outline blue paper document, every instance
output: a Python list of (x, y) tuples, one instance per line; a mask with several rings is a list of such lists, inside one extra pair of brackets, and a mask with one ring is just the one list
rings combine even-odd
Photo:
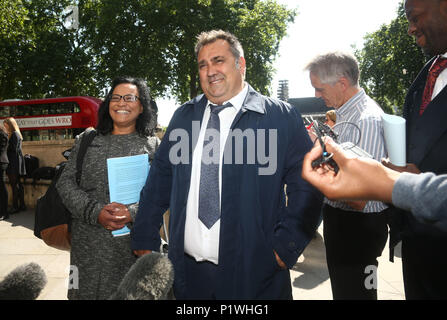
[[(142, 154), (142, 155), (114, 158), (107, 159), (108, 178), (110, 198), (110, 202), (116, 202), (126, 205), (138, 202), (139, 201), (140, 193), (146, 181), (150, 167), (148, 159), (148, 154)], [(122, 229), (113, 231), (112, 234), (115, 236), (129, 235), (130, 231), (126, 226)]]

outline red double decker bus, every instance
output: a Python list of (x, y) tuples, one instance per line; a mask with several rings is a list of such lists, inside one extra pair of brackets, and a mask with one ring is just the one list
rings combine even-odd
[(98, 120), (97, 113), (102, 100), (96, 98), (84, 96), (77, 96), (73, 97), (68, 97), (28, 100), (8, 100), (0, 102), (0, 123), (7, 117), (12, 117), (16, 120), (25, 141), (55, 140), (68, 139), (72, 139), (87, 128), (96, 126)]

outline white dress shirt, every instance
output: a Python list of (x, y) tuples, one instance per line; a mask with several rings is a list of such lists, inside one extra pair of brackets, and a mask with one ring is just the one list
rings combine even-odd
[[(432, 101), (436, 96), (436, 95), (440, 93), (447, 84), (447, 68), (440, 73), (435, 83), (434, 90), (433, 88)], [(442, 55), (442, 57), (447, 58), (447, 53), (446, 53)]]
[[(186, 210), (184, 249), (185, 253), (195, 258), (196, 261), (209, 261), (218, 265), (219, 240), (220, 230), (220, 219), (209, 229), (198, 219), (199, 196), (200, 176), (203, 145), (205, 133), (210, 115), (209, 100), (203, 116), (200, 132), (196, 146), (193, 153), (191, 178)], [(220, 121), (220, 152), (219, 175), (219, 199), (221, 199), (222, 173), (222, 162), (225, 143), (229, 134), (231, 125), (237, 114), (241, 108), (248, 91), (248, 86), (246, 82), (242, 91), (237, 95), (224, 103), (230, 102), (233, 106), (225, 108), (218, 114)]]

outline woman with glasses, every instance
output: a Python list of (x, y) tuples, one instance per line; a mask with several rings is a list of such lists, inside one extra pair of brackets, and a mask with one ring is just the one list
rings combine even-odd
[(9, 163), (8, 167), (6, 171), (10, 185), (11, 185), (13, 201), (13, 207), (12, 214), (26, 210), (24, 198), (24, 187), (20, 180), (20, 176), (26, 176), (26, 170), (22, 149), (22, 142), (23, 138), (18, 125), (15, 119), (11, 117), (5, 119), (3, 123), (8, 133), (9, 138), (7, 152)]
[(72, 275), (73, 284), (69, 286), (68, 299), (106, 299), (115, 292), (120, 282), (136, 258), (130, 250), (130, 235), (115, 237), (111, 233), (126, 226), (131, 228), (138, 208), (138, 204), (128, 205), (110, 203), (107, 164), (107, 159), (144, 154), (147, 154), (151, 161), (160, 142), (154, 134), (157, 119), (155, 103), (151, 100), (148, 88), (144, 80), (130, 77), (119, 77), (114, 80), (110, 91), (98, 111), (98, 121), (95, 138), (89, 146), (84, 158), (80, 183), (76, 183), (76, 159), (81, 140), (85, 132), (76, 137), (76, 141), (64, 170), (56, 186), (63, 202), (72, 215), (71, 247), (70, 263), (74, 271)]

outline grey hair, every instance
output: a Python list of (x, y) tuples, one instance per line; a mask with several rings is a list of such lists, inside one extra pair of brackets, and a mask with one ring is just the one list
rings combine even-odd
[(244, 56), (244, 52), (242, 46), (236, 36), (228, 32), (221, 30), (212, 30), (207, 32), (203, 32), (197, 36), (197, 41), (195, 46), (195, 50), (196, 58), (198, 58), (198, 55), (203, 46), (208, 44), (213, 43), (219, 39), (227, 41), (229, 43), (231, 52), (236, 59), (236, 63), (238, 64), (239, 58)]
[(359, 83), (359, 75), (360, 73), (358, 63), (355, 57), (349, 53), (337, 52), (333, 52), (321, 55), (314, 58), (304, 69), (318, 77), (323, 84), (328, 84), (333, 85), (342, 77), (346, 78), (350, 82), (351, 86), (358, 87)]

